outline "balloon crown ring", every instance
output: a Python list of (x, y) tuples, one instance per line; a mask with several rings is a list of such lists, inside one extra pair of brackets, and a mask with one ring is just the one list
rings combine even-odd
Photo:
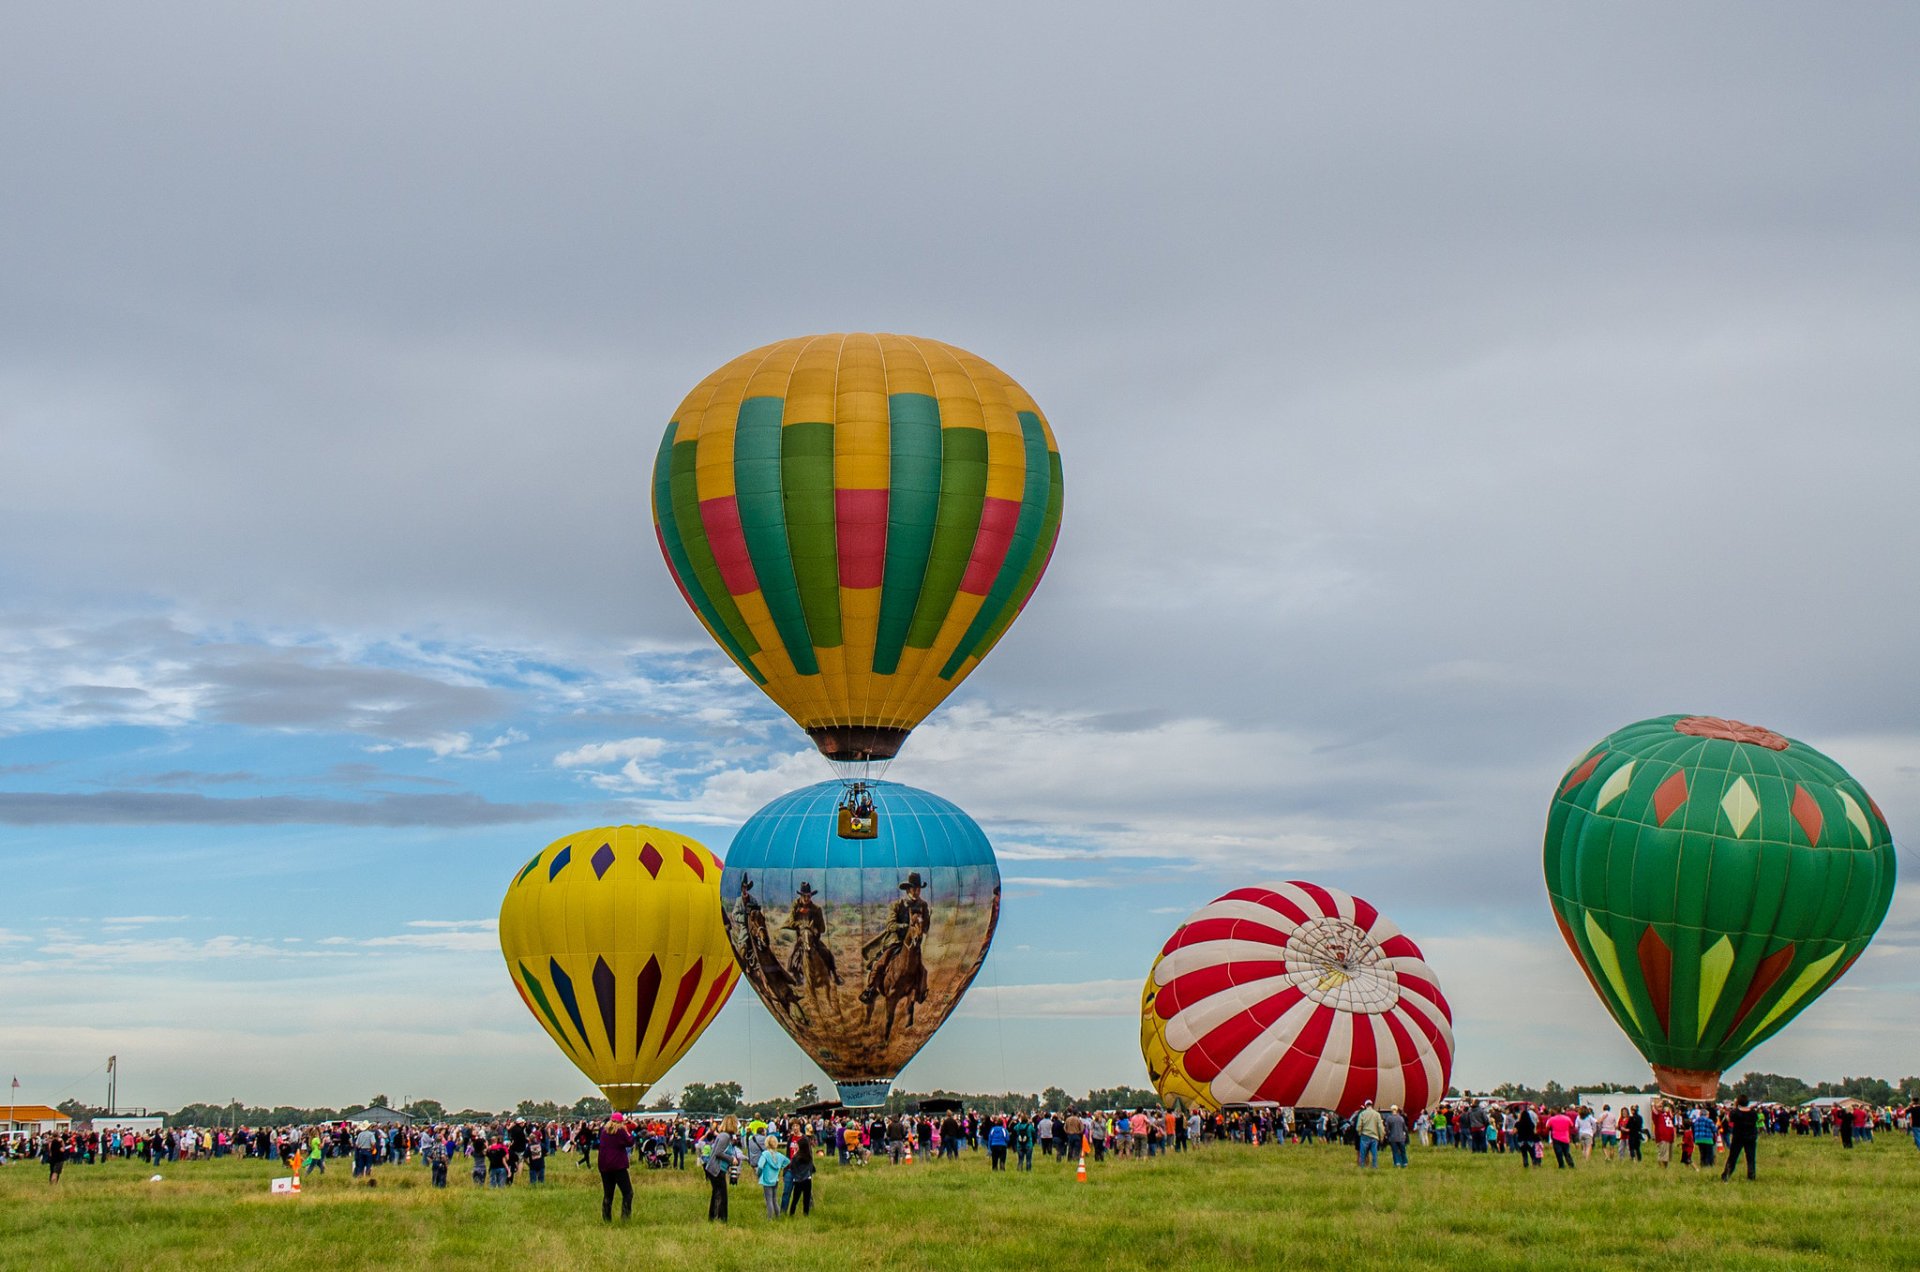
[(1690, 736), (1754, 745), (1777, 751), (1786, 751), (1791, 744), (1787, 738), (1769, 729), (1726, 718), (1706, 716), (1688, 716), (1677, 720), (1673, 726), (1675, 732)]

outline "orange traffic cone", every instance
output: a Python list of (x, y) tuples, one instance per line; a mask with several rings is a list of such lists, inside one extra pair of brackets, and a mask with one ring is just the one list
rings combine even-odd
[(905, 1147), (904, 1164), (912, 1164), (913, 1158), (912, 1139), (908, 1138), (905, 1142)]
[(1083, 1183), (1089, 1182), (1084, 1154), (1079, 1159), (1076, 1175), (1076, 1182)]

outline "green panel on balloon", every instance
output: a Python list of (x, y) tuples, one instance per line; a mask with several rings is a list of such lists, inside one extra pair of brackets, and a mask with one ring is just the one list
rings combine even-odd
[(1712, 1098), (1721, 1072), (1796, 1016), (1844, 972), (1885, 918), (1896, 874), (1891, 834), (1874, 803), (1831, 758), (1777, 733), (1717, 717), (1667, 716), (1641, 722), (1612, 734), (1566, 772), (1552, 804), (1542, 856), (1549, 893), (1570, 946), (1615, 1018), (1651, 1063), (1663, 1089), (1688, 1099)]

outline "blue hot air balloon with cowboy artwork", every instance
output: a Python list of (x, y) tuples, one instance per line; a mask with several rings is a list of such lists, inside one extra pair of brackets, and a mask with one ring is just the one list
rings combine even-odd
[(770, 1013), (836, 1083), (843, 1104), (860, 1108), (884, 1103), (894, 1078), (954, 1010), (986, 958), (999, 913), (1000, 876), (990, 843), (977, 824), (960, 808), (931, 793), (887, 780), (864, 783), (851, 804), (842, 782), (826, 781), (779, 797), (748, 820), (729, 847), (721, 883), (722, 916), (737, 960)]

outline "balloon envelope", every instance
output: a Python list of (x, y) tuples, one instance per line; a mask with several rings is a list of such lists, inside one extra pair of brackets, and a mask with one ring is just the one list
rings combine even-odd
[(721, 861), (697, 842), (667, 830), (641, 826), (595, 828), (556, 840), (523, 866), (508, 889), (499, 914), (499, 941), (511, 978), (527, 1007), (569, 1058), (622, 1110), (637, 1108), (647, 1089), (685, 1053), (725, 1003), (739, 977), (718, 913)]
[(1689, 1100), (1713, 1099), (1721, 1071), (1780, 1029), (1844, 973), (1865, 947), (1889, 908), (1896, 862), (1886, 820), (1858, 782), (1820, 751), (1766, 729), (1716, 717), (1668, 715), (1631, 724), (1598, 743), (1563, 776), (1551, 807), (1544, 848), (1545, 879), (1560, 932), (1609, 1011), (1651, 1064), (1663, 1091)]
[(1015, 381), (981, 358), (937, 341), (897, 335), (837, 334), (788, 339), (744, 354), (713, 372), (685, 398), (665, 431), (653, 472), (653, 508), (659, 544), (681, 592), (719, 646), (836, 761), (885, 760), (991, 649), (1027, 602), (1048, 563), (1060, 524), (1063, 487), (1058, 449), (1041, 410)]
[(868, 840), (843, 838), (838, 834), (842, 784), (828, 781), (781, 796), (754, 815), (733, 840), (721, 885), (728, 934), (740, 965), (775, 1018), (836, 1083), (845, 1105), (883, 1104), (892, 1080), (946, 1019), (981, 967), (997, 924), (1000, 878), (991, 847), (977, 824), (949, 800), (894, 782), (871, 782), (879, 833)]
[(1196, 911), (1173, 933), (1149, 973), (1142, 994), (1142, 1051), (1161, 1098), (1217, 1110), (1223, 1104), (1270, 1100), (1287, 1107), (1332, 1109), (1350, 1115), (1369, 1099), (1382, 1108), (1398, 1104), (1411, 1115), (1438, 1103), (1447, 1090), (1453, 1051), (1450, 1009), (1417, 945), (1368, 903), (1338, 890), (1295, 881), (1235, 889)]

